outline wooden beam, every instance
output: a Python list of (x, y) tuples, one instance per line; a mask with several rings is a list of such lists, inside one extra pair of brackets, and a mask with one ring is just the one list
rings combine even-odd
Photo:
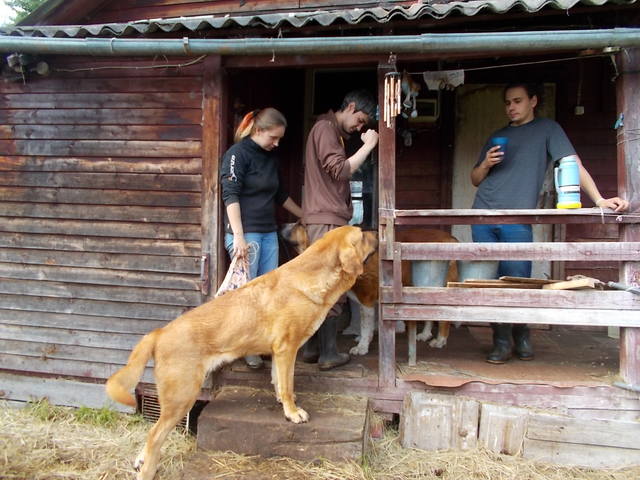
[[(548, 308), (593, 309), (640, 310), (640, 296), (628, 292), (616, 291), (554, 291), (538, 289), (534, 290), (522, 289), (517, 290), (509, 289), (479, 289), (471, 292), (467, 289), (440, 287), (404, 287), (402, 297), (404, 304), (441, 305), (489, 306), (536, 307), (543, 305)], [(392, 305), (394, 297), (392, 287), (381, 287), (380, 302)]]
[(396, 225), (455, 225), (478, 224), (573, 224), (588, 223), (612, 223), (617, 224), (640, 223), (640, 219), (635, 216), (614, 213), (611, 209), (601, 214), (600, 209), (592, 208), (582, 208), (569, 210), (547, 209), (516, 210), (446, 209), (402, 210), (395, 210), (393, 213), (396, 218)]
[[(383, 229), (390, 222), (394, 221), (389, 215), (395, 208), (395, 176), (396, 144), (395, 119), (389, 129), (385, 123), (384, 116), (380, 111), (378, 124), (379, 140), (378, 152), (379, 210), (379, 238), (384, 238)], [(379, 310), (379, 384), (382, 388), (395, 386), (395, 372), (396, 368), (395, 349), (395, 326), (393, 322), (386, 322), (381, 310)], [(380, 62), (378, 66), (378, 106), (384, 105), (384, 88), (385, 74), (395, 70), (395, 66)], [(389, 228), (393, 229), (392, 222)]]
[[(531, 260), (597, 261), (622, 261), (640, 258), (640, 242), (552, 242), (516, 243), (401, 243), (401, 260), (500, 260), (504, 259), (515, 260)], [(387, 245), (383, 242), (380, 246), (381, 255), (385, 254)]]
[(504, 323), (539, 324), (636, 327), (640, 327), (640, 315), (634, 310), (596, 309), (543, 308), (535, 307), (528, 308), (510, 307), (491, 307), (447, 306), (390, 304), (392, 305), (383, 305), (382, 312), (387, 323), (391, 320), (426, 320), (477, 323), (489, 322)]
[(581, 278), (564, 281), (551, 284), (543, 285), (541, 289), (556, 290), (564, 290), (587, 289), (594, 289), (604, 284), (600, 281), (591, 277), (584, 277), (586, 278)]
[[(623, 125), (618, 130), (617, 152), (618, 172), (618, 190), (619, 194), (629, 200), (631, 204), (630, 210), (636, 212), (640, 209), (640, 173), (637, 168), (640, 155), (640, 142), (638, 142), (638, 132), (640, 132), (640, 113), (637, 108), (640, 103), (640, 49), (625, 50), (618, 57), (620, 75), (617, 80), (617, 108), (619, 113), (624, 115)], [(624, 382), (635, 387), (640, 387), (640, 329), (622, 329), (620, 337), (620, 374)], [(640, 285), (640, 262), (624, 262), (620, 271), (620, 279), (622, 283), (635, 286)], [(621, 241), (626, 242), (635, 242), (640, 241), (640, 225), (623, 225), (621, 229)]]
[(209, 279), (204, 281), (209, 285), (203, 286), (203, 293), (206, 299), (210, 298), (216, 290), (221, 272), (221, 258), (219, 245), (221, 221), (219, 215), (221, 209), (218, 180), (219, 172), (219, 161), (226, 146), (226, 127), (227, 123), (225, 103), (226, 95), (226, 72), (221, 66), (221, 57), (210, 55), (205, 60), (205, 71), (203, 81), (203, 104), (202, 121), (203, 127), (202, 150), (202, 207), (201, 211), (202, 237), (202, 255), (208, 257), (208, 271), (204, 276)]

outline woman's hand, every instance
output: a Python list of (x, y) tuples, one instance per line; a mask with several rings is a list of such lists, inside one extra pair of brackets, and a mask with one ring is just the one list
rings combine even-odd
[(248, 253), (248, 245), (243, 235), (238, 235), (234, 234), (233, 241), (233, 255), (241, 258), (245, 258)]

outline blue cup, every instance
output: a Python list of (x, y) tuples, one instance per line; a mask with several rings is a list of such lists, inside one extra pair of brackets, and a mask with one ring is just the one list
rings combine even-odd
[(506, 137), (492, 137), (491, 140), (491, 147), (499, 146), (501, 151), (504, 155), (503, 154), (503, 158), (504, 160), (507, 151), (507, 147), (509, 139)]

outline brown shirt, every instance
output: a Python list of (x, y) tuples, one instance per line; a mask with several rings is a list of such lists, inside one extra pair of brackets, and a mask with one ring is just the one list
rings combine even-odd
[(320, 116), (312, 128), (308, 136), (305, 151), (305, 175), (302, 207), (303, 211), (303, 219), (306, 224), (323, 224), (346, 225), (352, 217), (353, 211), (350, 188), (351, 168), (346, 156), (343, 140), (349, 136), (339, 128), (334, 112), (330, 111), (326, 114)]

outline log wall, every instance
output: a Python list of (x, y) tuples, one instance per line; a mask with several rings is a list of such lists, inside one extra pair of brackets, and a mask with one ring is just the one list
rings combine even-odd
[(54, 72), (47, 78), (30, 78), (24, 83), (0, 83), (0, 298), (0, 363), (3, 369), (42, 375), (105, 379), (126, 361), (131, 348), (145, 332), (164, 325), (186, 310), (200, 304), (201, 212), (202, 65), (198, 64), (178, 70), (174, 68), (128, 68), (153, 66), (154, 61), (76, 59), (72, 62), (58, 57), (50, 62)]

